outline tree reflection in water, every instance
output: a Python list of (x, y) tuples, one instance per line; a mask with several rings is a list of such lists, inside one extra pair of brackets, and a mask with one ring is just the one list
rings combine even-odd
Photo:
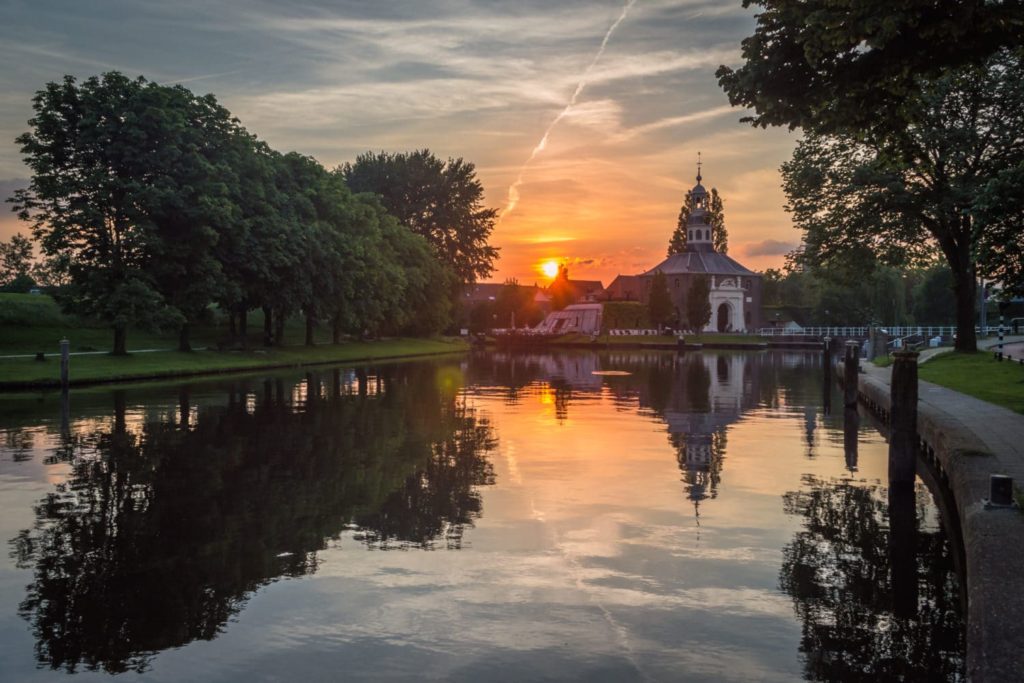
[(952, 568), (951, 545), (942, 530), (922, 530), (920, 523), (928, 491), (920, 488), (909, 497), (887, 496), (883, 486), (845, 480), (826, 481), (807, 475), (804, 490), (784, 494), (784, 511), (803, 517), (804, 527), (785, 548), (780, 577), (781, 588), (792, 597), (796, 612), (802, 623), (801, 649), (807, 679), (819, 681), (898, 680), (963, 680), (963, 625), (958, 604), (959, 586)]
[[(295, 577), (316, 571), (319, 551), (353, 525), (364, 544), (381, 549), (399, 545), (460, 547), (463, 530), (481, 513), (479, 487), (495, 480), (486, 454), (496, 445), (491, 426), (455, 396), (438, 388), (432, 368), (408, 368), (369, 397), (362, 381), (357, 395), (339, 395), (337, 380), (323, 393), (315, 378), (297, 387), (266, 384), (261, 395), (232, 391), (228, 406), (190, 406), (187, 392), (181, 395), (178, 408), (129, 430), (124, 392), (114, 392), (114, 418), (58, 452), (72, 467), (69, 480), (35, 506), (36, 524), (11, 541), (18, 566), (34, 570), (33, 580), (18, 611), (33, 627), (39, 664), (57, 669), (145, 670), (153, 653), (198, 639), (214, 639), (254, 590), (282, 576)], [(289, 401), (303, 385), (307, 390), (304, 402)]]

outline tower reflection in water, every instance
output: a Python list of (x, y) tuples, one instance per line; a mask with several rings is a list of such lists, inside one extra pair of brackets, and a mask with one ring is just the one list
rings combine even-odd
[[(144, 670), (157, 651), (217, 636), (257, 588), (281, 578), (316, 572), (324, 548), (345, 544), (371, 548), (462, 549), (466, 532), (483, 513), (483, 491), (496, 480), (489, 458), (499, 437), (484, 413), (471, 406), (528, 405), (540, 395), (559, 423), (572, 427), (573, 416), (600, 401), (663, 432), (666, 455), (679, 465), (679, 507), (697, 518), (727, 497), (743, 495), (728, 486), (730, 461), (743, 439), (728, 437), (744, 418), (773, 419), (782, 411), (802, 430), (794, 453), (770, 453), (761, 466), (806, 472), (817, 458), (822, 438), (835, 441), (844, 477), (805, 476), (798, 490), (786, 491), (774, 510), (800, 522), (767, 578), (792, 599), (805, 678), (840, 681), (862, 676), (955, 679), (962, 673), (963, 632), (949, 542), (926, 508), (927, 492), (917, 488), (914, 513), (892, 522), (884, 482), (857, 479), (856, 439), (843, 430), (843, 416), (818, 415), (823, 402), (818, 354), (660, 353), (475, 354), (462, 361), (408, 363), (365, 371), (329, 371), (297, 381), (273, 380), (235, 385), (218, 395), (182, 389), (174, 398), (133, 402), (125, 392), (113, 392), (100, 417), (75, 422), (52, 457), (70, 465), (69, 478), (35, 506), (35, 524), (12, 541), (14, 556), (33, 576), (19, 610), (35, 632), (37, 662), (56, 669)], [(474, 402), (474, 395), (498, 399)]]
[[(858, 478), (858, 434), (869, 427), (855, 414), (830, 415), (829, 406), (841, 398), (822, 395), (820, 353), (702, 353), (690, 355), (613, 352), (580, 357), (561, 355), (509, 358), (482, 373), (521, 388), (538, 379), (559, 387), (563, 396), (576, 396), (577, 410), (594, 393), (610, 392), (624, 409), (638, 409), (664, 424), (677, 458), (686, 495), (699, 521), (701, 503), (717, 498), (727, 470), (729, 429), (753, 411), (791, 411), (803, 417), (805, 459), (817, 458), (817, 438), (834, 440), (844, 458), (845, 477), (831, 479), (805, 474), (802, 489), (783, 494), (783, 512), (800, 518), (802, 528), (784, 548), (778, 586), (791, 597), (801, 625), (801, 652), (807, 680), (960, 680), (964, 673), (964, 625), (954, 550), (941, 523), (926, 511), (931, 494), (920, 481), (909, 496), (891, 493), (883, 481)], [(599, 373), (610, 370), (630, 373), (622, 377), (602, 377)], [(560, 419), (566, 419), (574, 401), (565, 400)]]

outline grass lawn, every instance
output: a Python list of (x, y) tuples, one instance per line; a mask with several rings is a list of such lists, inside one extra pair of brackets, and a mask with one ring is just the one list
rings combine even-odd
[(1015, 362), (996, 362), (990, 352), (967, 353), (953, 352), (938, 355), (919, 367), (919, 379), (947, 387), (989, 402), (1006, 407), (1019, 413), (1024, 413), (1024, 367)]
[[(171, 351), (131, 354), (125, 357), (105, 355), (73, 356), (70, 362), (71, 382), (112, 381), (234, 371), (279, 366), (289, 366), (459, 352), (468, 347), (462, 340), (430, 339), (390, 339), (370, 342), (353, 342), (336, 345), (300, 346), (253, 350), (245, 352), (197, 351), (186, 353)], [(0, 387), (8, 383), (45, 385), (59, 382), (59, 358), (52, 357), (43, 363), (32, 359), (0, 359)]]

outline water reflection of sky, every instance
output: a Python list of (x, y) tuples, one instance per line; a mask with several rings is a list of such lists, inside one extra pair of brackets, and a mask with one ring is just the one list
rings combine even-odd
[[(451, 400), (490, 426), (494, 439), (485, 457), (493, 469), (492, 483), (475, 486), (481, 509), (452, 543), (366, 542), (385, 513), (361, 510), (316, 552), (315, 568), (248, 592), (248, 598), (212, 640), (195, 639), (149, 658), (144, 680), (336, 680), (341, 677), (519, 680), (542, 678), (613, 680), (792, 680), (805, 674), (807, 654), (800, 651), (808, 626), (794, 611), (794, 598), (779, 588), (783, 555), (809, 522), (783, 509), (783, 494), (808, 490), (809, 482), (849, 481), (885, 485), (885, 442), (867, 427), (861, 429), (855, 472), (843, 451), (842, 416), (823, 416), (820, 375), (812, 354), (621, 354), (478, 355), (431, 372), (437, 386), (462, 377)], [(51, 403), (0, 426), (8, 438), (0, 462), (0, 529), (8, 540), (34, 525), (32, 506), (72, 472), (66, 463), (45, 464), (60, 438)], [(17, 611), (33, 572), (6, 564), (0, 574), (0, 679), (45, 680), (64, 674), (35, 668), (32, 635)], [(324, 402), (334, 390), (357, 401), (419, 400), (413, 364), (395, 368), (382, 383), (371, 368), (362, 382), (353, 372), (315, 378)], [(179, 390), (151, 388), (126, 398), (124, 429), (130, 432), (154, 421), (181, 419)], [(71, 433), (85, 434), (113, 424), (107, 392), (96, 392), (72, 405)], [(205, 405), (224, 404), (225, 383), (193, 385), (186, 411), (191, 425), (208, 419)], [(248, 414), (258, 413), (266, 384), (231, 389)], [(309, 383), (289, 377), (283, 393), (300, 411), (309, 399)], [(934, 510), (921, 495), (922, 528), (933, 533), (938, 525)], [(598, 376), (594, 370), (628, 370), (627, 376)]]

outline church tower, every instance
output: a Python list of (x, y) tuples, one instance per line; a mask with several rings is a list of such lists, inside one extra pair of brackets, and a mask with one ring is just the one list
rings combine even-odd
[(690, 213), (686, 227), (687, 233), (686, 251), (693, 252), (714, 252), (712, 232), (709, 215), (709, 205), (710, 197), (707, 191), (701, 183), (702, 179), (700, 158), (698, 152), (697, 185), (690, 191), (693, 202), (693, 208)]

